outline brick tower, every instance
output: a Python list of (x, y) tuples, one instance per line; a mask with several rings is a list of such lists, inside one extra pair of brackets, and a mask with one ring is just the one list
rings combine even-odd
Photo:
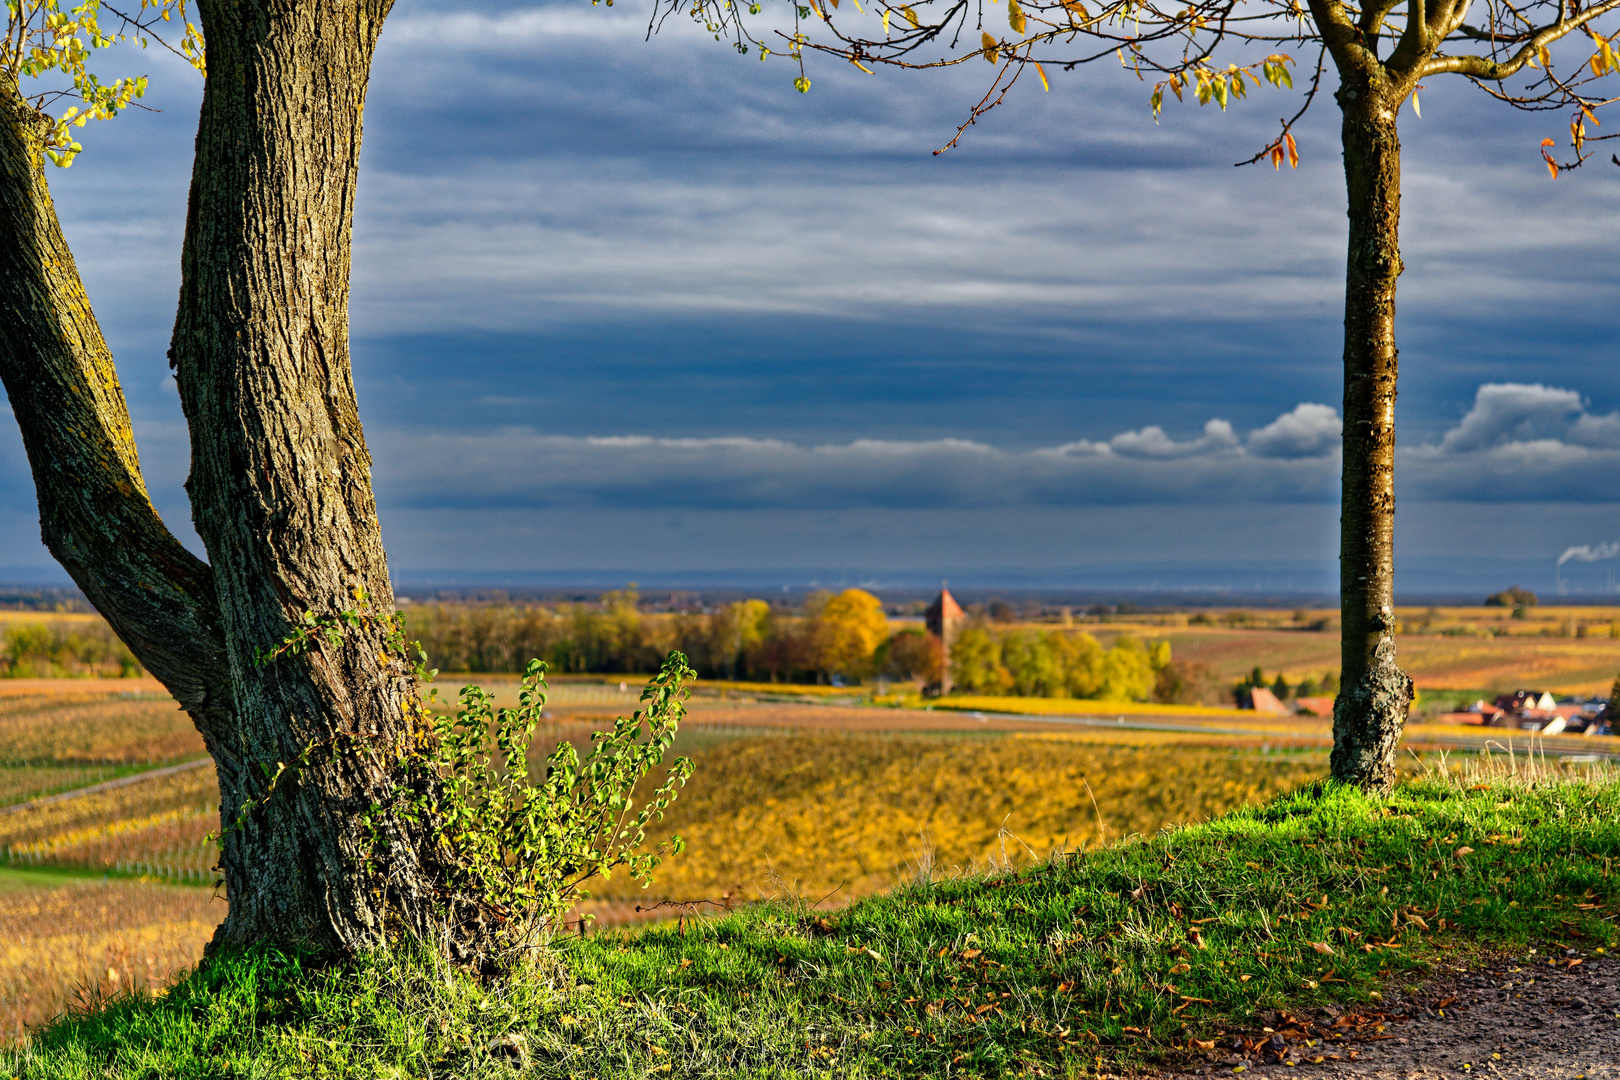
[(936, 691), (941, 694), (948, 693), (953, 686), (950, 669), (950, 648), (955, 635), (965, 617), (963, 610), (943, 584), (937, 599), (925, 610), (925, 626), (937, 643), (936, 647), (941, 649), (940, 680)]

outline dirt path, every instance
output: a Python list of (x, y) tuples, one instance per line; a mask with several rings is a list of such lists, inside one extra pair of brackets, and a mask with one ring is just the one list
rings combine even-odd
[(29, 811), (51, 804), (160, 778), (212, 765), (212, 758), (203, 758), (171, 766), (147, 770), (96, 784), (29, 800), (0, 808), (0, 816)]
[(1277, 1030), (1259, 1033), (1260, 1042), (1226, 1039), (1164, 1079), (1219, 1075), (1349, 1076), (1396, 1080), (1478, 1077), (1548, 1080), (1620, 1080), (1620, 959), (1588, 956), (1570, 968), (1568, 955), (1557, 958), (1555, 967), (1539, 954), (1495, 963), (1481, 970), (1445, 975), (1411, 997), (1386, 1003), (1381, 1014), (1360, 1010), (1276, 1019)]

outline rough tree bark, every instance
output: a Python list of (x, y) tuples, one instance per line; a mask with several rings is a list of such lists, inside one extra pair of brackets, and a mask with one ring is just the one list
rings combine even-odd
[[(392, 600), (349, 363), (347, 315), (350, 237), (365, 92), (376, 42), (392, 0), (202, 0), (208, 62), (182, 264), (183, 285), (170, 355), (191, 435), (193, 467), (187, 487), (209, 565), (190, 556), (163, 527), (147, 500), (117, 378), (50, 205), (36, 132), (14, 85), (6, 88), (0, 202), (0, 368), (28, 445), (47, 543), (140, 659), (190, 710), (220, 769), (223, 873), (230, 907), (215, 946), (268, 941), (325, 951), (354, 952), (407, 932), (456, 956), (479, 939), (467, 906), (443, 895), (445, 875), (432, 823), (371, 810), (391, 803), (398, 755), (414, 736), (414, 684), (401, 662), (385, 655)], [(307, 652), (261, 663), (258, 656), (283, 644), (306, 609), (329, 615), (344, 607), (363, 608), (375, 619), (334, 644), (317, 639)]]
[(224, 783), (233, 782), (242, 764), (242, 749), (235, 736), (233, 690), (210, 569), (170, 535), (151, 505), (139, 467), (129, 416), (113, 363), (58, 222), (45, 179), (41, 129), (14, 82), (0, 81), (0, 374), (21, 431), (35, 481), (44, 543), (143, 663), (174, 694), (203, 735)]
[(1400, 151), (1396, 117), (1408, 90), (1376, 65), (1341, 67), (1341, 88), (1336, 95), (1343, 114), (1342, 136), (1349, 217), (1344, 355), (1343, 444), (1341, 531), (1341, 690), (1335, 705), (1331, 776), (1373, 791), (1389, 791), (1395, 780), (1395, 750), (1402, 735), (1412, 697), (1412, 681), (1395, 664), (1393, 568), (1395, 408), (1398, 366), (1394, 330), (1396, 284), (1403, 267), (1399, 251)]

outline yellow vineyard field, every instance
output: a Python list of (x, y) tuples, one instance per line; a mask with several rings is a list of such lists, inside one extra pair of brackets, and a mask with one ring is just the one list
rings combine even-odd
[(171, 775), (0, 816), (0, 852), (12, 866), (67, 868), (137, 874), (198, 884), (215, 880), (210, 870), (217, 860), (217, 848), (207, 835), (218, 830), (218, 790), (212, 766)]
[(1017, 734), (969, 735), (808, 734), (736, 739), (692, 752), (697, 771), (657, 835), (681, 834), (688, 852), (667, 862), (647, 893), (618, 877), (593, 889), (596, 899), (613, 908), (636, 901), (748, 899), (791, 892), (816, 900), (829, 893), (839, 901), (889, 888), (927, 864), (939, 873), (1002, 862), (1021, 865), (1061, 847), (1069, 849), (1209, 817), (1239, 804), (1265, 799), (1324, 772), (1323, 751), (1266, 756), (1248, 748), (1162, 740), (1153, 733), (1108, 733), (1106, 737)]
[[(605, 923), (638, 917), (633, 908), (668, 900), (734, 902), (792, 893), (833, 904), (888, 888), (926, 867), (936, 874), (974, 866), (1021, 865), (1060, 846), (1072, 848), (1206, 818), (1293, 787), (1325, 772), (1325, 748), (1297, 742), (1300, 732), (1279, 723), (1274, 735), (1236, 739), (1213, 731), (1036, 731), (1051, 722), (942, 710), (852, 708), (834, 703), (753, 703), (739, 687), (727, 696), (697, 698), (677, 748), (695, 759), (696, 774), (654, 839), (679, 831), (690, 849), (666, 863), (647, 892), (619, 876), (597, 884), (593, 904)], [(98, 994), (161, 985), (172, 971), (194, 962), (226, 907), (212, 892), (218, 797), (213, 768), (207, 766), (0, 813), (0, 979), (0, 1039)], [(201, 754), (201, 741), (172, 702), (103, 691), (80, 684), (75, 692), (0, 694), (0, 767), (0, 802), (102, 781), (139, 763), (185, 761)], [(638, 687), (608, 683), (562, 683), (545, 734), (585, 742), (595, 719), (635, 707)], [(1183, 710), (1212, 720), (1210, 727), (1230, 726), (1223, 710)]]
[[(187, 716), (170, 697), (146, 691), (98, 694), (81, 691), (0, 696), (0, 762), (36, 764), (121, 765), (164, 764), (194, 758), (205, 753), (204, 743)], [(58, 680), (70, 684), (80, 680)]]
[(37, 1025), (74, 1007), (86, 1007), (121, 992), (155, 992), (173, 980), (173, 975), (194, 965), (223, 915), (225, 905), (205, 889), (155, 885), (129, 881), (61, 882), (39, 875), (0, 870), (0, 1040), (16, 1041), (30, 1025)]

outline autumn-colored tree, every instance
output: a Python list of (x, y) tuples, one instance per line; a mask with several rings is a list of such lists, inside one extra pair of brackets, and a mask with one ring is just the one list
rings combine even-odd
[(720, 649), (719, 663), (727, 677), (736, 677), (749, 651), (755, 649), (764, 641), (769, 628), (771, 613), (770, 605), (762, 600), (750, 599), (729, 604), (716, 618)]
[(881, 646), (875, 659), (880, 672), (891, 677), (920, 680), (925, 684), (937, 684), (942, 673), (944, 656), (943, 643), (920, 627), (906, 627), (896, 632)]
[(971, 626), (958, 632), (950, 644), (950, 671), (956, 689), (968, 693), (995, 694), (1003, 693), (1013, 685), (1012, 675), (1002, 663), (1001, 643), (984, 626)]
[(829, 677), (836, 675), (859, 679), (870, 671), (875, 653), (888, 636), (887, 622), (879, 598), (859, 588), (851, 588), (825, 599), (814, 614), (813, 638), (818, 667)]
[[(1335, 711), (1332, 775), (1371, 790), (1387, 790), (1394, 781), (1394, 750), (1403, 730), (1412, 694), (1412, 682), (1396, 665), (1393, 618), (1394, 412), (1397, 370), (1394, 326), (1396, 281), (1402, 269), (1398, 240), (1400, 185), (1399, 111), (1430, 79), (1457, 74), (1509, 106), (1567, 112), (1573, 158), (1560, 166), (1543, 142), (1542, 154), (1552, 175), (1590, 159), (1598, 108), (1610, 101), (1595, 85), (1620, 69), (1620, 0), (1480, 0), (1187, 0), (1006, 0), (1004, 13), (978, 0), (875, 1), (841, 10), (838, 0), (790, 0), (792, 26), (758, 31), (748, 20), (764, 6), (705, 0), (689, 5), (668, 0), (744, 51), (784, 54), (798, 67), (797, 88), (809, 91), (806, 52), (829, 53), (869, 72), (877, 63), (912, 70), (985, 62), (995, 69), (985, 96), (971, 108), (948, 148), (1027, 75), (1047, 90), (1057, 72), (1115, 57), (1131, 75), (1152, 83), (1148, 103), (1156, 116), (1168, 94), (1226, 107), (1259, 87), (1293, 88), (1298, 64), (1288, 49), (1315, 48), (1298, 109), (1248, 163), (1299, 164), (1293, 129), (1317, 98), (1327, 63), (1335, 68), (1350, 222), (1345, 303), (1341, 573), (1343, 687)], [(1554, 46), (1578, 33), (1588, 40), (1580, 51)]]
[(1106, 651), (1091, 634), (1023, 629), (996, 632), (980, 624), (961, 630), (952, 645), (951, 658), (958, 689), (968, 692), (1108, 701), (1144, 701), (1154, 689), (1159, 670), (1172, 661), (1168, 642), (1158, 642), (1150, 647), (1131, 635), (1120, 635)]

